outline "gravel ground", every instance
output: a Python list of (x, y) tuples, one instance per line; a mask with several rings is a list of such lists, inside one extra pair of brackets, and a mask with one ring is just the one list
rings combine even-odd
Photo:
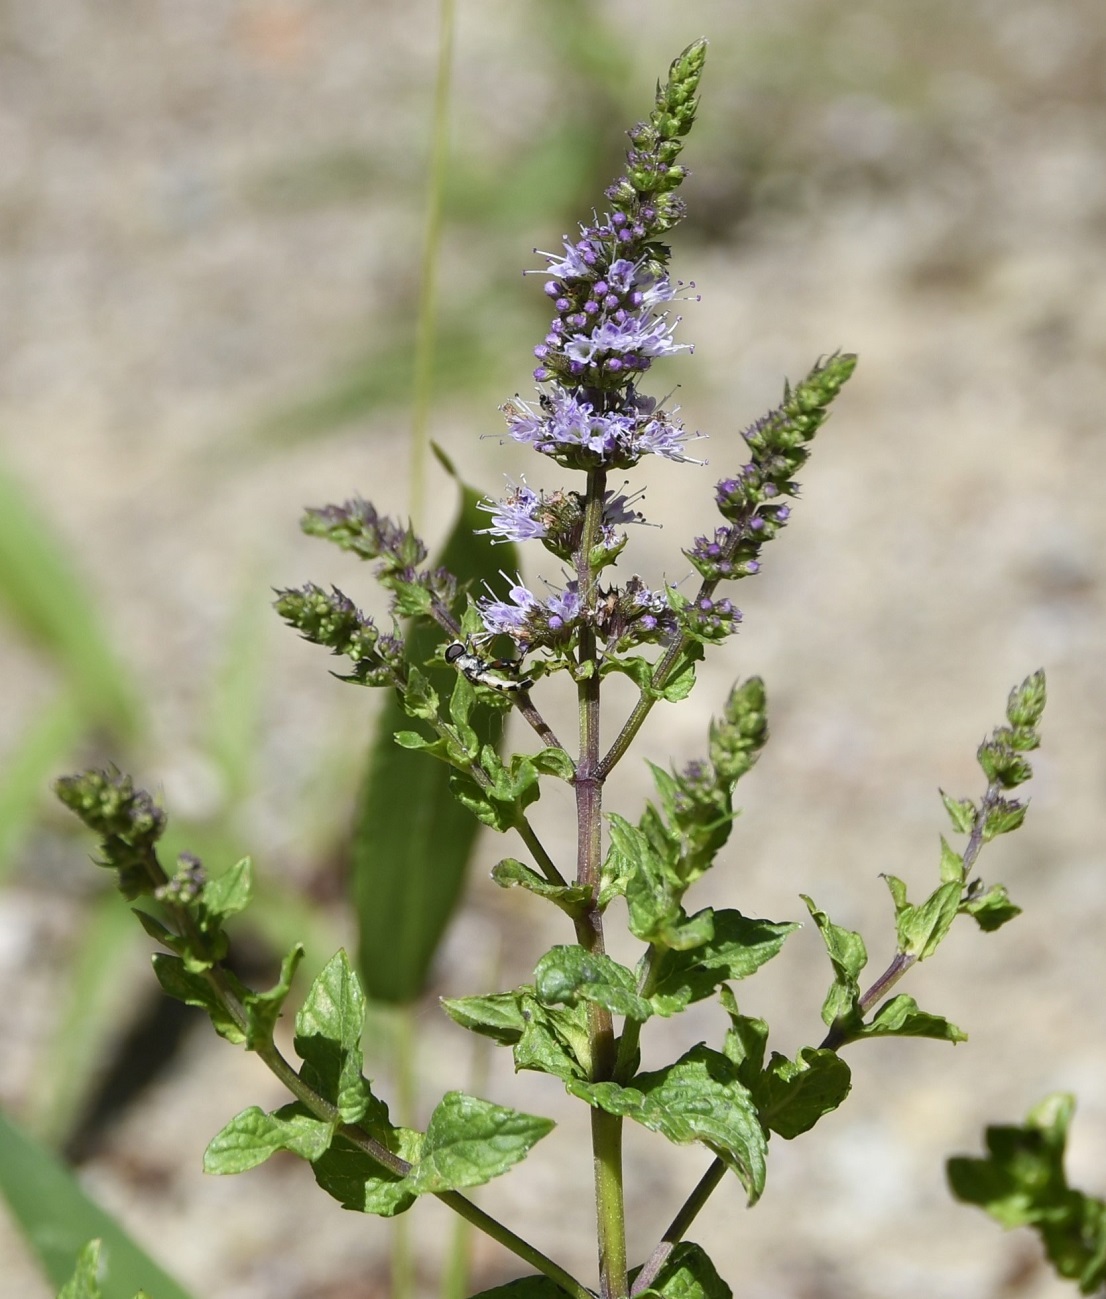
[[(710, 469), (651, 467), (638, 563), (647, 580), (684, 576), (671, 556), (710, 524), (710, 484), (737, 461), (736, 434), (822, 353), (845, 346), (862, 361), (816, 450), (792, 524), (742, 595), (744, 633), (702, 673), (696, 706), (653, 715), (640, 750), (661, 761), (691, 757), (735, 674), (766, 677), (774, 742), (744, 788), (745, 816), (704, 899), (777, 919), (801, 918), (800, 890), (868, 937), (874, 969), (890, 955), (889, 905), (878, 873), (893, 870), (920, 892), (934, 876), (942, 814), (935, 790), (977, 794), (974, 745), (999, 718), (1009, 685), (1044, 664), (1051, 694), (1026, 828), (983, 856), (985, 877), (1005, 881), (1026, 915), (994, 937), (959, 930), (907, 990), (970, 1032), (969, 1044), (873, 1043), (852, 1051), (854, 1096), (801, 1142), (774, 1144), (765, 1201), (746, 1215), (732, 1187), (714, 1198), (694, 1229), (742, 1299), (1049, 1299), (1067, 1292), (1040, 1264), (1036, 1245), (949, 1201), (942, 1175), (947, 1153), (978, 1150), (985, 1121), (1016, 1121), (1048, 1091), (1074, 1089), (1081, 1099), (1068, 1160), (1073, 1182), (1106, 1193), (1106, 1006), (1103, 990), (1106, 572), (1106, 168), (1106, 12), (1098, 2), (919, 3), (897, 12), (843, 0), (515, 5), (492, 1), (459, 15), (455, 91), (458, 153), (523, 186), (526, 136), (574, 111), (563, 64), (573, 40), (618, 64), (620, 103), (641, 104), (668, 57), (703, 32), (713, 45), (674, 270), (702, 292), (682, 327), (697, 353), (668, 369), (688, 422), (710, 434)], [(407, 414), (378, 405), (315, 435), (283, 436), (279, 413), (334, 385), (392, 337), (417, 282), (422, 165), (435, 59), (435, 8), (380, 0), (180, 0), (164, 3), (9, 0), (0, 8), (0, 395), (4, 461), (69, 547), (147, 701), (149, 720), (137, 767), (174, 808), (198, 817), (224, 798), (202, 753), (203, 718), (231, 614), (244, 593), (311, 579), (351, 584), (349, 566), (298, 536), (299, 508), (359, 492), (397, 513), (407, 507)], [(199, 1298), (298, 1299), (386, 1296), (386, 1224), (339, 1212), (300, 1166), (277, 1161), (238, 1180), (202, 1177), (202, 1145), (238, 1108), (282, 1099), (255, 1061), (228, 1049), (197, 1025), (173, 1067), (117, 1117), (81, 1170), (89, 1187)], [(294, 882), (313, 877), (319, 765), (355, 751), (372, 707), (327, 677), (318, 654), (264, 622), (257, 653), (266, 686), (258, 785), (240, 819), (261, 868)], [(86, 898), (85, 843), (59, 838), (56, 818), (33, 839), (0, 899), (0, 1102), (26, 1114)], [(493, 1061), (485, 1095), (559, 1118), (561, 1129), (481, 1200), (591, 1276), (590, 1180), (583, 1121), (552, 1083)], [(438, 965), (434, 994), (477, 992), (495, 963), (520, 980), (562, 930), (477, 876)], [(447, 227), (442, 304), (456, 310), (489, 283), (518, 294), (517, 269), (560, 236), (508, 183), (495, 228)], [(558, 481), (497, 442), (496, 405), (526, 377), (529, 334), (480, 389), (438, 401), (432, 431), (470, 478), (496, 491), (503, 471)], [(810, 925), (742, 996), (742, 1009), (779, 1019), (772, 1045), (789, 1053), (817, 1036), (826, 961)], [(627, 1141), (632, 1252), (643, 1256), (706, 1161), (636, 1131)], [(50, 666), (12, 634), (0, 638), (0, 760), (56, 689)], [(429, 1000), (418, 1012), (425, 1099), (465, 1080), (469, 1047)], [(14, 1229), (0, 1216), (0, 1296), (47, 1299)], [(647, 1065), (722, 1030), (716, 1011), (648, 1032)], [(432, 1203), (411, 1218), (426, 1296), (451, 1227)], [(475, 1289), (513, 1276), (511, 1259), (477, 1242)], [(634, 763), (614, 780), (609, 806), (632, 811), (644, 783)], [(558, 843), (570, 804), (552, 796), (538, 819)], [(445, 484), (431, 488), (430, 532), (444, 527)]]

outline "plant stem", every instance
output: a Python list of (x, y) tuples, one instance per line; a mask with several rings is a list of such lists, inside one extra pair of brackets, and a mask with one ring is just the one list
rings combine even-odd
[[(417, 1097), (416, 1072), (416, 1054), (412, 1025), (412, 1010), (408, 1005), (395, 1006), (394, 1063), (399, 1122), (404, 1126), (416, 1127)], [(414, 1299), (415, 1271), (411, 1243), (410, 1226), (406, 1215), (401, 1215), (394, 1224), (391, 1246), (391, 1299)]]
[[(702, 1207), (723, 1178), (726, 1168), (722, 1160), (716, 1158), (689, 1196), (662, 1237), (660, 1242), (635, 1281), (632, 1293), (637, 1294), (651, 1283), (677, 1243), (681, 1240)], [(859, 1005), (862, 1016), (867, 1013), (906, 972), (916, 961), (916, 957), (901, 952), (896, 954), (887, 968), (860, 998)], [(845, 1031), (833, 1025), (818, 1048), (836, 1051), (845, 1041)]]
[(635, 1280), (631, 1294), (636, 1295), (651, 1285), (676, 1245), (684, 1236), (699, 1212), (722, 1179), (727, 1168), (721, 1159), (716, 1158), (688, 1197)]
[[(599, 769), (600, 719), (600, 691), (599, 662), (593, 622), (599, 585), (590, 558), (599, 538), (605, 492), (605, 470), (589, 470), (580, 542), (574, 561), (582, 610), (577, 666), (580, 752), (574, 779), (577, 805), (577, 882), (592, 890), (592, 902), (576, 923), (578, 941), (589, 953), (604, 951), (602, 915), (595, 901), (602, 857), (602, 775)], [(628, 1291), (621, 1144), (623, 1120), (598, 1108), (591, 1109), (591, 1121), (601, 1293), (602, 1299), (626, 1299)], [(593, 1004), (587, 1010), (592, 1067), (591, 1081), (610, 1081), (615, 1071), (615, 1042), (611, 1013), (604, 1008)]]

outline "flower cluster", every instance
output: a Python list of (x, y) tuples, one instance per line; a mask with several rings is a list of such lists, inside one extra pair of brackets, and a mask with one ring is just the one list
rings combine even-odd
[[(477, 507), (491, 515), (491, 527), (479, 530), (499, 542), (520, 542), (538, 539), (554, 554), (568, 562), (580, 544), (584, 520), (584, 498), (578, 492), (557, 490), (549, 494), (536, 492), (524, 483), (512, 484), (507, 497), (500, 501), (486, 500)], [(602, 563), (611, 563), (626, 543), (625, 525), (644, 522), (644, 516), (631, 506), (643, 493), (628, 496), (607, 491), (605, 495), (598, 541)]]
[(426, 546), (409, 524), (405, 527), (381, 514), (369, 502), (356, 498), (341, 506), (335, 505), (308, 509), (301, 521), (301, 529), (307, 534), (325, 539), (365, 560), (380, 560), (375, 574), (381, 585), (393, 593), (392, 613), (399, 618), (436, 613), (440, 620), (447, 619), (458, 594), (457, 578), (443, 566), (419, 571), (418, 566), (427, 556)]
[[(576, 581), (569, 581), (562, 590), (553, 590), (545, 600), (539, 600), (519, 579), (510, 586), (508, 600), (499, 600), (492, 596), (477, 602), (487, 639), (497, 635), (509, 636), (524, 654), (538, 648), (556, 650), (566, 647), (586, 616)], [(596, 608), (587, 619), (609, 652), (622, 652), (637, 644), (666, 642), (678, 633), (678, 622), (665, 593), (653, 591), (637, 576), (633, 576), (621, 587), (599, 588)]]
[(683, 450), (690, 437), (673, 411), (664, 410), (654, 399), (638, 393), (633, 387), (615, 395), (595, 389), (572, 389), (556, 386), (541, 396), (537, 407), (516, 397), (502, 406), (511, 438), (555, 459), (567, 469), (628, 468), (650, 453), (674, 461), (700, 463)]
[(278, 590), (274, 606), (281, 617), (298, 630), (305, 639), (329, 647), (334, 654), (346, 656), (355, 662), (354, 673), (341, 679), (368, 685), (394, 684), (403, 676), (405, 669), (405, 645), (401, 638), (381, 632), (370, 618), (358, 609), (351, 600), (335, 587), (329, 593), (311, 582), (301, 589)]
[(715, 529), (713, 536), (700, 536), (683, 552), (710, 587), (725, 579), (734, 580), (759, 572), (759, 550), (774, 537), (790, 518), (790, 506), (776, 498), (782, 495), (796, 496), (799, 488), (793, 477), (808, 458), (810, 441), (827, 417), (829, 405), (851, 373), (857, 359), (851, 354), (836, 354), (814, 366), (810, 373), (793, 389), (786, 387), (782, 403), (742, 433), (752, 458), (738, 474), (716, 483), (715, 501), (726, 524)]
[(621, 250), (642, 242), (651, 213), (647, 207), (638, 223), (630, 223), (622, 213), (615, 213), (595, 225), (581, 228), (581, 239), (574, 244), (565, 239), (565, 256), (543, 253), (549, 260), (545, 293), (554, 300), (557, 314), (543, 342), (534, 349), (539, 363), (533, 377), (540, 383), (557, 378), (600, 391), (625, 387), (628, 381), (649, 369), (654, 359), (692, 348), (674, 341), (673, 334), (678, 321), (656, 308), (676, 297), (671, 282), (650, 256), (628, 259)]

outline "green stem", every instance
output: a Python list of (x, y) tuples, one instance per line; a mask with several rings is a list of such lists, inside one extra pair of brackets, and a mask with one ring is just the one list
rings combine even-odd
[(414, 367), (411, 469), (411, 516), (418, 519), (422, 510), (430, 405), (433, 383), (439, 257), (442, 225), (442, 205), (448, 148), (454, 7), (453, 0), (441, 0), (437, 74), (436, 78), (425, 234), (421, 262), (421, 274)]
[[(417, 1066), (411, 1007), (404, 1005), (394, 1007), (394, 1059), (396, 1094), (396, 1107), (401, 1125), (412, 1128), (416, 1125), (417, 1103)], [(394, 1224), (391, 1242), (391, 1299), (413, 1299), (415, 1291), (415, 1269), (408, 1215), (401, 1215)]]
[(650, 1286), (655, 1279), (677, 1243), (684, 1237), (698, 1213), (721, 1181), (726, 1171), (726, 1165), (717, 1157), (687, 1199), (663, 1235), (661, 1240), (636, 1278), (631, 1293), (635, 1296)]
[(543, 845), (526, 817), (522, 815), (514, 827), (529, 850), (535, 862), (547, 880), (554, 885), (563, 886), (568, 883)]
[[(590, 558), (600, 535), (606, 478), (604, 470), (589, 470), (580, 542), (575, 557), (576, 576), (583, 615), (579, 634), (577, 667), (580, 751), (574, 779), (577, 805), (577, 882), (591, 890), (592, 902), (576, 922), (577, 939), (588, 952), (602, 953), (604, 949), (603, 919), (595, 898), (598, 888), (602, 856), (602, 774), (599, 768), (600, 720), (600, 692), (599, 659), (593, 623), (598, 597), (598, 579)], [(593, 1107), (591, 1121), (601, 1293), (602, 1299), (626, 1299), (628, 1294), (622, 1159), (622, 1119)], [(588, 1009), (588, 1026), (591, 1049), (591, 1081), (605, 1081), (614, 1078), (616, 1055), (612, 1017), (607, 1009), (592, 1004)]]

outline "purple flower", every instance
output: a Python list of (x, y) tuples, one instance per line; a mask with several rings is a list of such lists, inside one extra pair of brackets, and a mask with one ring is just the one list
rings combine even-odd
[(543, 539), (547, 533), (547, 523), (538, 515), (544, 502), (542, 496), (523, 483), (519, 484), (510, 483), (511, 490), (503, 501), (480, 501), (477, 507), (491, 515), (492, 527), (477, 530), (479, 534), (491, 535), (494, 542), (520, 542), (533, 539)]
[(501, 635), (510, 636), (524, 653), (534, 648), (566, 645), (581, 614), (581, 605), (576, 582), (569, 581), (563, 591), (555, 590), (545, 602), (541, 601), (523, 585), (520, 577), (509, 589), (509, 601), (499, 601), (494, 598), (477, 600), (477, 607), (485, 628), (485, 638)]
[(541, 396), (538, 409), (516, 397), (502, 407), (511, 437), (571, 468), (628, 468), (650, 453), (675, 461), (695, 461), (683, 451), (689, 436), (673, 412), (656, 409), (651, 399), (640, 397), (631, 389), (622, 405), (615, 409), (602, 409), (600, 393), (582, 395), (582, 391), (556, 386)]

